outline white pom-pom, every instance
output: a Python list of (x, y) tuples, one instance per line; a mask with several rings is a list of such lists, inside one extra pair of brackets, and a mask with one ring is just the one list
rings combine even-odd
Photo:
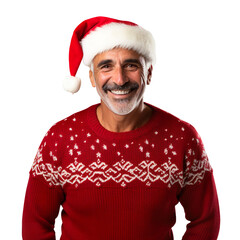
[(81, 83), (81, 79), (76, 77), (70, 76), (69, 76), (65, 78), (63, 82), (63, 88), (67, 91), (73, 93), (79, 92), (77, 91), (80, 89)]

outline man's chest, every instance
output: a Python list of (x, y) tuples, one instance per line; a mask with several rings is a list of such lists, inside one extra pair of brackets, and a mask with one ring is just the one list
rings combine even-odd
[[(169, 188), (176, 183), (182, 184), (183, 176), (182, 165), (183, 167), (184, 150), (180, 140), (170, 141), (166, 141), (166, 136), (152, 138), (148, 136), (133, 140), (131, 139), (122, 141), (106, 140), (100, 139), (89, 132), (85, 134), (85, 138), (80, 138), (74, 137), (64, 146), (61, 170), (59, 173), (59, 178), (63, 185), (67, 184), (77, 187), (84, 183), (89, 183), (96, 186), (104, 186), (113, 183), (124, 188), (131, 183), (139, 183), (148, 186), (160, 186), (163, 184)], [(153, 134), (157, 135), (157, 131)]]

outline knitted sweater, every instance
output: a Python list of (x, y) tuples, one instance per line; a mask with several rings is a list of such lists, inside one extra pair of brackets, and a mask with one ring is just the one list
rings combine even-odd
[(175, 223), (175, 206), (179, 201), (184, 208), (186, 219), (190, 221), (183, 237), (184, 240), (216, 240), (219, 228), (219, 211), (217, 195), (212, 170), (200, 137), (194, 128), (189, 124), (162, 110), (150, 105), (153, 110), (152, 116), (148, 123), (133, 131), (118, 133), (108, 131), (101, 126), (96, 115), (96, 109), (98, 105), (94, 105), (59, 122), (50, 129), (44, 138), (39, 148), (31, 170), (26, 194), (23, 215), (23, 240), (55, 240), (54, 223), (62, 204), (62, 231), (61, 240), (173, 240), (172, 228)]

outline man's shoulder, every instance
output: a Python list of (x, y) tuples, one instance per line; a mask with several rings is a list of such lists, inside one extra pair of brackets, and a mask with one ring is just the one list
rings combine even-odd
[(84, 124), (89, 120), (87, 120), (90, 113), (94, 111), (95, 111), (97, 104), (89, 107), (80, 111), (76, 112), (65, 118), (59, 121), (52, 125), (51, 129), (54, 129), (58, 131), (63, 131), (66, 129), (68, 130), (72, 128), (72, 126), (79, 126), (80, 124)]
[(182, 131), (185, 131), (186, 133), (196, 135), (196, 129), (188, 122), (169, 112), (155, 106), (148, 104), (149, 106), (153, 108), (155, 113), (157, 116), (159, 125), (166, 129), (178, 129)]
[(175, 115), (165, 110), (163, 110), (163, 109), (153, 105), (149, 104), (148, 104), (153, 110), (155, 115), (159, 118), (159, 121), (163, 124), (171, 124), (169, 125), (176, 124), (182, 122), (185, 124), (189, 124), (188, 123), (184, 121)]

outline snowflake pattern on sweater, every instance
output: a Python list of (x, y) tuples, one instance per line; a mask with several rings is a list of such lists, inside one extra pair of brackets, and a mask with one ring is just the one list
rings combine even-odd
[[(193, 185), (202, 181), (206, 172), (212, 171), (200, 137), (192, 126), (161, 110), (154, 110), (155, 114), (147, 125), (142, 133), (135, 131), (124, 133), (117, 136), (117, 133), (112, 133), (102, 128), (95, 115), (96, 106), (92, 106), (86, 115), (81, 112), (75, 114), (63, 120), (52, 127), (45, 136), (39, 148), (30, 172), (35, 176), (40, 176), (51, 186), (59, 186), (63, 187), (67, 184), (76, 188), (85, 182), (90, 182), (98, 186), (100, 186), (108, 182), (114, 182), (120, 186), (125, 188), (130, 182), (139, 181), (150, 187), (153, 183), (161, 182), (165, 184), (170, 188), (177, 183), (181, 188), (187, 185)], [(167, 115), (168, 121), (163, 124), (159, 124), (159, 120)]]

